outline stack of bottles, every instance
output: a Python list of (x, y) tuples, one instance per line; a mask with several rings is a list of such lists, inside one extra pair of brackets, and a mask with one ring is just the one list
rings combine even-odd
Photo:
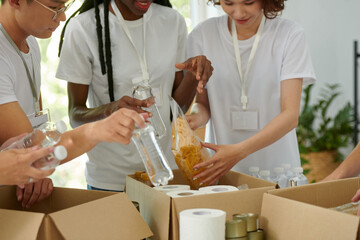
[(303, 173), (303, 169), (300, 167), (294, 167), (291, 172), (291, 168), (290, 164), (282, 164), (282, 166), (280, 167), (275, 167), (273, 170), (273, 174), (271, 177), (271, 172), (268, 170), (262, 170), (260, 171), (259, 167), (254, 166), (250, 167), (249, 168), (249, 174), (254, 177), (258, 178), (278, 184), (280, 188), (300, 186), (308, 183), (308, 181), (306, 177)]
[[(63, 121), (59, 121), (55, 123), (51, 122), (47, 122), (41, 125), (32, 132), (19, 140), (13, 143), (8, 147), (4, 150), (12, 149), (16, 149), (29, 148), (37, 146), (40, 148), (44, 148), (54, 146), (59, 143), (61, 138), (61, 134), (65, 132), (67, 128), (65, 123)], [(55, 147), (53, 152), (46, 156), (34, 162), (33, 165), (34, 167), (45, 170), (46, 169), (53, 169), (57, 167), (63, 159), (64, 160), (67, 156), (67, 151), (63, 145), (59, 145)]]
[(245, 214), (234, 214), (233, 216), (233, 220), (229, 221), (226, 222), (226, 227), (225, 234), (226, 240), (263, 240), (265, 239), (265, 235), (263, 231), (263, 230), (258, 228), (258, 215), (253, 213), (247, 213)]

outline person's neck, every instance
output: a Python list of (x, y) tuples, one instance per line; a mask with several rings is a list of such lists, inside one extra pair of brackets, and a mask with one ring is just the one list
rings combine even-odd
[[(124, 19), (124, 20), (131, 21), (137, 20), (143, 17), (144, 16), (140, 16), (136, 15), (133, 13), (131, 11), (125, 4), (123, 4), (121, 0), (115, 0), (115, 3), (118, 8)], [(112, 11), (111, 4), (110, 6), (110, 7)]]
[(21, 51), (25, 53), (29, 52), (29, 48), (26, 42), (27, 37), (29, 36), (17, 23), (13, 13), (8, 8), (7, 10), (7, 6), (4, 6), (0, 7), (0, 23), (19, 49)]
[[(246, 27), (244, 27), (240, 25), (235, 22), (236, 32), (237, 30), (237, 36), (238, 40), (245, 40), (249, 39), (254, 36), (257, 32), (262, 20), (262, 16), (263, 17), (265, 16), (260, 15), (256, 21), (255, 23), (250, 26)], [(228, 27), (231, 34), (232, 34), (232, 20), (229, 16), (228, 18)]]

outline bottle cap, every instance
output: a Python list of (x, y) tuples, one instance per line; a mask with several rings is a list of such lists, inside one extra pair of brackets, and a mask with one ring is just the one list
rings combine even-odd
[(303, 173), (303, 168), (301, 167), (295, 167), (294, 169), (293, 167), (293, 172), (296, 173)]
[(62, 160), (64, 160), (67, 156), (67, 151), (65, 147), (61, 145), (57, 146), (54, 149), (54, 154), (57, 159), (61, 161)]
[(291, 165), (286, 163), (281, 164), (281, 166), (285, 169), (286, 170), (287, 170), (291, 169)]
[(253, 173), (258, 172), (259, 172), (259, 167), (254, 167), (256, 166), (252, 167), (249, 167), (249, 172)]
[(276, 167), (275, 169), (274, 167), (274, 172), (277, 173), (283, 173), (284, 172), (284, 168), (282, 167)]
[(260, 177), (261, 176), (265, 176), (263, 177), (267, 176), (270, 176), (270, 171), (268, 170), (263, 170), (259, 172)]
[(67, 127), (64, 121), (60, 120), (61, 121), (57, 121), (56, 124), (56, 128), (58, 132), (62, 133), (66, 132), (67, 128)]

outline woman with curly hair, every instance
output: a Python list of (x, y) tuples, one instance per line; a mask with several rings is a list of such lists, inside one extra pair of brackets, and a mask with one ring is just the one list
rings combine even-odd
[(197, 26), (191, 33), (188, 40), (187, 53), (189, 57), (201, 54), (206, 56), (212, 63), (214, 70), (206, 89), (201, 94), (197, 94), (196, 103), (193, 109), (193, 114), (187, 118), (193, 130), (207, 123), (206, 140), (205, 147), (212, 149), (215, 153), (210, 160), (195, 166), (195, 168), (205, 168), (203, 172), (193, 177), (201, 179), (203, 183), (214, 183), (231, 169), (247, 173), (249, 166), (257, 166), (261, 169), (271, 169), (285, 163), (291, 164), (294, 168), (300, 166), (300, 159), (295, 130), (298, 123), (302, 86), (315, 82), (315, 76), (303, 29), (292, 21), (277, 17), (284, 8), (284, 0), (213, 0), (210, 2), (220, 5), (226, 14), (222, 16), (209, 19)]

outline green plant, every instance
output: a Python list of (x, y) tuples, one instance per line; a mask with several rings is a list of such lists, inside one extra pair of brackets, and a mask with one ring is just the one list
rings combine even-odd
[(326, 151), (335, 151), (336, 153), (335, 161), (343, 160), (343, 155), (339, 152), (339, 148), (347, 146), (353, 134), (353, 126), (354, 122), (353, 117), (353, 108), (349, 102), (332, 117), (328, 115), (328, 110), (333, 102), (341, 93), (339, 90), (340, 84), (327, 84), (325, 88), (321, 89), (319, 100), (314, 104), (310, 104), (310, 95), (313, 85), (310, 85), (304, 89), (304, 105), (299, 118), (299, 123), (297, 129), (297, 135), (300, 153), (304, 153)]

